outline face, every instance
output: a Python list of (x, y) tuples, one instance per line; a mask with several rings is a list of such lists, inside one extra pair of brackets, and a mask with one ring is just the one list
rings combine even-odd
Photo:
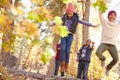
[(116, 19), (116, 14), (115, 13), (111, 13), (108, 17), (108, 18), (110, 22), (114, 22)]
[(89, 38), (87, 41), (86, 39), (86, 44), (87, 46), (91, 44), (91, 40)]
[(67, 13), (68, 17), (71, 18), (72, 17), (74, 13), (70, 11), (68, 12)]

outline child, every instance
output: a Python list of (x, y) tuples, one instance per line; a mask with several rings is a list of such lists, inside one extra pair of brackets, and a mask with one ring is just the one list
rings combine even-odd
[[(60, 44), (57, 44), (56, 49), (57, 54), (56, 52), (55, 62), (55, 66), (54, 75), (58, 75), (58, 72), (60, 64)], [(64, 76), (64, 72), (61, 72), (61, 76)]]
[[(68, 71), (68, 67), (70, 56), (70, 50), (73, 40), (73, 35), (75, 34), (78, 23), (88, 26), (97, 27), (100, 25), (93, 25), (90, 23), (79, 19), (79, 18), (76, 12), (75, 13), (75, 9), (72, 3), (69, 3), (67, 7), (66, 12), (63, 16), (62, 21), (63, 21), (63, 25), (65, 25), (68, 29), (69, 33), (68, 36), (64, 37), (61, 37), (61, 46), (60, 44), (61, 48), (60, 55), (61, 59), (60, 57), (61, 63), (61, 73), (63, 71), (64, 73), (64, 69), (66, 73)], [(65, 55), (65, 59), (64, 57)]]
[(89, 40), (88, 38), (83, 46), (82, 46), (77, 54), (77, 61), (79, 62), (78, 67), (77, 79), (78, 78), (82, 79), (81, 78), (84, 80), (87, 80), (87, 77), (89, 65), (91, 57), (92, 51), (94, 46), (94, 42), (92, 42), (92, 46), (90, 46), (91, 42), (90, 38)]
[(110, 10), (112, 11), (109, 11), (107, 18), (109, 18), (107, 20), (105, 19), (104, 18), (102, 14), (100, 12), (100, 19), (102, 27), (102, 28), (101, 43), (98, 48), (96, 52), (96, 54), (101, 61), (101, 66), (104, 67), (105, 65), (105, 57), (102, 55), (104, 51), (108, 50), (108, 51), (113, 59), (112, 60), (106, 67), (106, 71), (105, 72), (107, 77), (109, 74), (109, 72), (112, 68), (118, 61), (119, 59), (117, 50), (115, 45), (116, 45), (117, 36), (118, 36), (120, 29), (120, 23), (116, 21), (117, 14), (116, 13), (114, 10)]

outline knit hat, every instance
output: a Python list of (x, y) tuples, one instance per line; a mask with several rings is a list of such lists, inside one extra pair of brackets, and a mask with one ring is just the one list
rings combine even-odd
[(112, 10), (108, 12), (108, 18), (109, 16), (110, 15), (113, 13), (117, 16), (116, 11)]
[(70, 12), (69, 11), (74, 13), (75, 11), (74, 5), (72, 3), (68, 3), (66, 10), (66, 12)]

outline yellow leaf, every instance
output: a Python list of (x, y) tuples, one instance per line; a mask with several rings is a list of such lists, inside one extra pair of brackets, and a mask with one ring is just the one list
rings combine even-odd
[(10, 5), (10, 0), (9, 1), (7, 0), (0, 0), (0, 6), (3, 7), (8, 7), (9, 3)]
[(31, 2), (36, 3), (38, 3), (38, 0), (31, 0)]
[(0, 25), (4, 25), (6, 22), (7, 17), (2, 15), (0, 15)]
[(32, 2), (36, 4), (43, 5), (43, 0), (31, 0)]
[(23, 9), (19, 7), (17, 9), (18, 14), (20, 14), (20, 15), (24, 14), (23, 11)]
[(43, 5), (43, 0), (40, 0), (40, 5)]

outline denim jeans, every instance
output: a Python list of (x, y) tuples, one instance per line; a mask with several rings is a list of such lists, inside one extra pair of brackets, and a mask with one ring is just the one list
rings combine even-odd
[(89, 62), (84, 61), (80, 61), (78, 65), (78, 69), (77, 78), (84, 80), (87, 80), (88, 70), (89, 66)]
[[(60, 64), (60, 60), (55, 60), (55, 66), (54, 75), (58, 75), (59, 68)], [(64, 72), (61, 72), (61, 76), (64, 76)]]
[(60, 64), (60, 60), (55, 60), (55, 66), (54, 75), (58, 75), (58, 72)]
[(61, 38), (61, 43), (60, 48), (61, 46), (60, 56), (61, 62), (64, 61), (67, 63), (69, 63), (70, 54), (70, 50), (73, 39), (73, 35), (71, 34), (70, 33), (67, 37)]

